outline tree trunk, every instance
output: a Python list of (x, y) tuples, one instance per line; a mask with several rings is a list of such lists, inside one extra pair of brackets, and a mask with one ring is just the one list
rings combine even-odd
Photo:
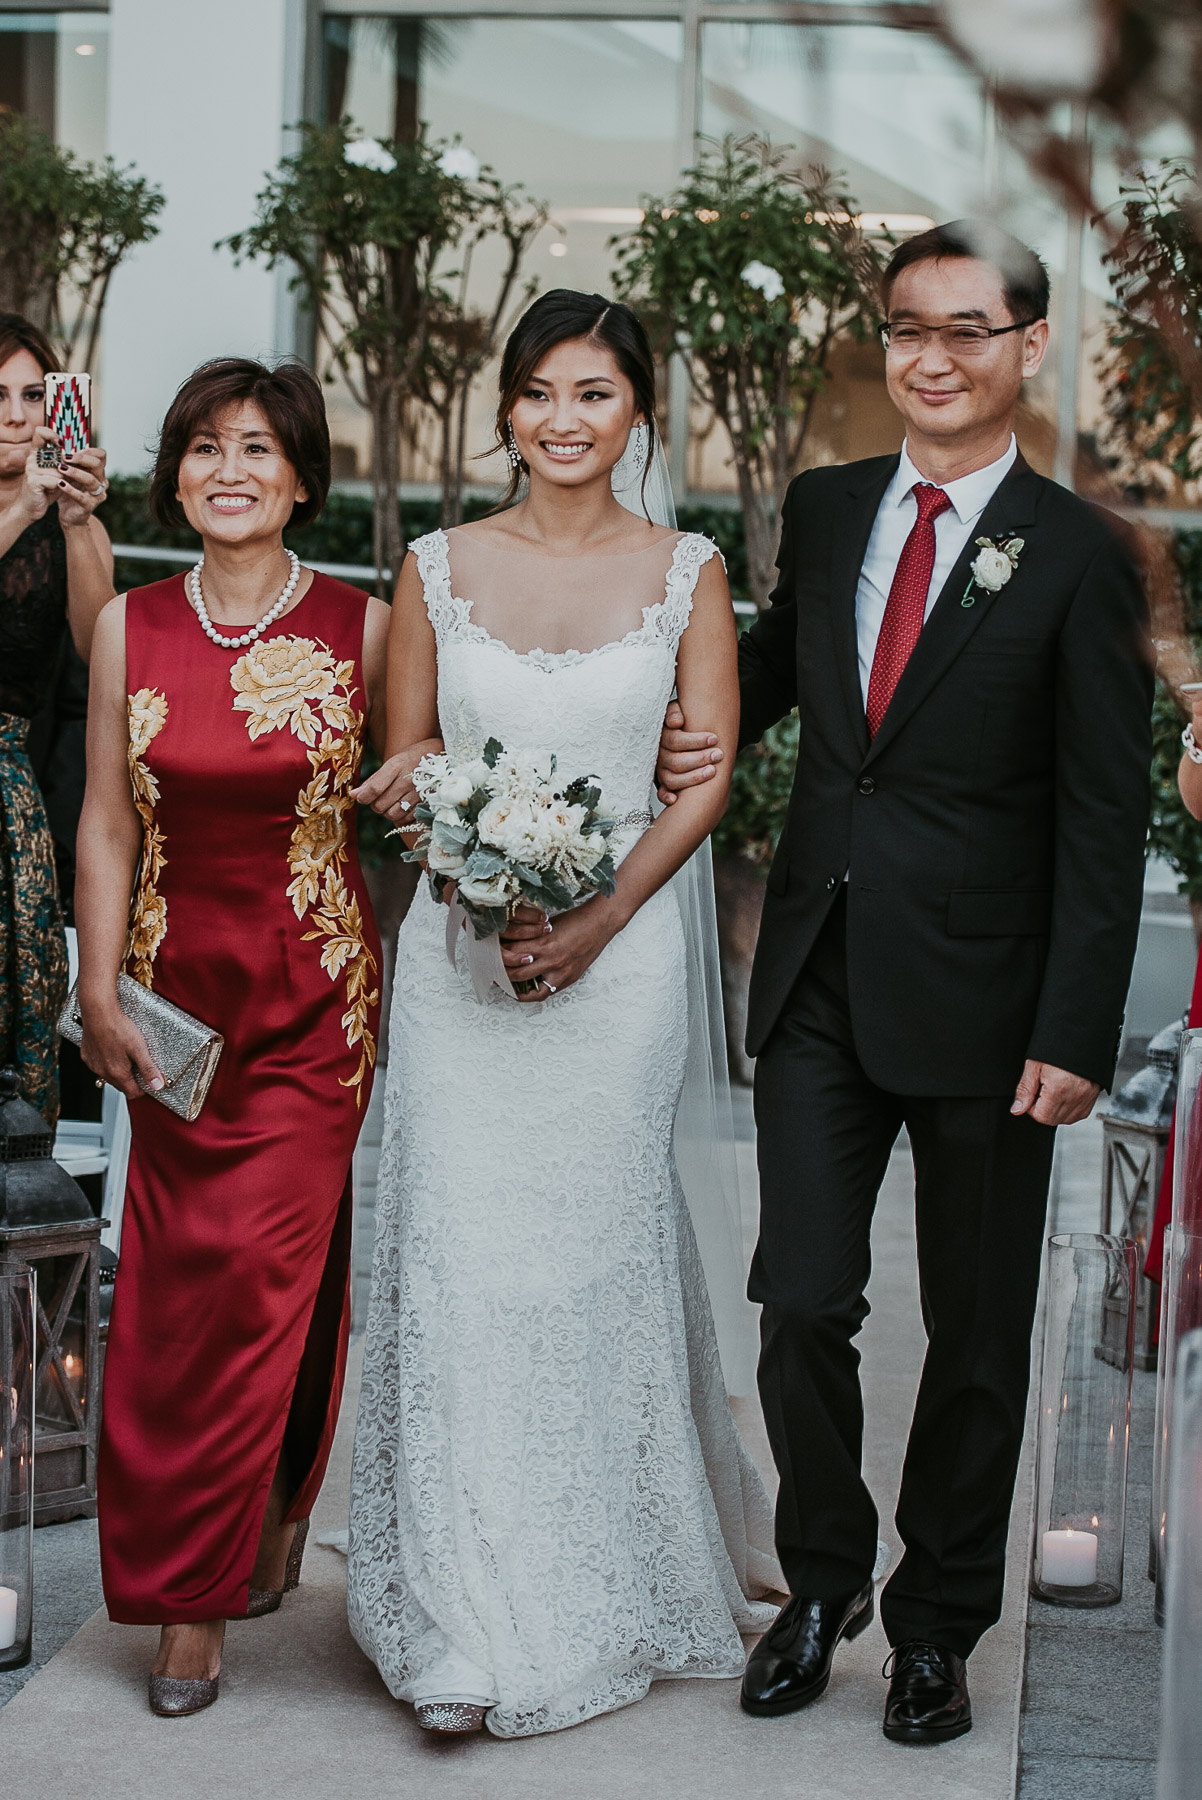
[(367, 383), (371, 401), (372, 432), (373, 553), (381, 596), (388, 597), (399, 575), (404, 549), (399, 503), (399, 399), (396, 386), (386, 379), (367, 376)]
[(748, 578), (751, 597), (758, 608), (764, 609), (776, 578), (776, 556), (778, 545), (778, 518), (770, 500), (759, 494), (750, 479), (740, 471), (740, 484), (747, 556)]
[(766, 889), (766, 873), (744, 857), (724, 855), (714, 857), (714, 874), (723, 997), (729, 1067), (732, 1082), (751, 1086), (755, 1066), (744, 1049), (747, 1018), (748, 988)]

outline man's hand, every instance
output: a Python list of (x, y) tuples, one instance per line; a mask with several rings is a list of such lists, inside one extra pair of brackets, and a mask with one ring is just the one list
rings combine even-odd
[(656, 774), (659, 796), (664, 805), (673, 805), (679, 792), (712, 779), (723, 756), (717, 737), (710, 733), (684, 731), (684, 713), (677, 701), (671, 701), (666, 713)]
[(1015, 1115), (1028, 1115), (1035, 1121), (1048, 1126), (1073, 1124), (1088, 1117), (1101, 1091), (1099, 1085), (1055, 1066), (1027, 1059), (1010, 1112)]

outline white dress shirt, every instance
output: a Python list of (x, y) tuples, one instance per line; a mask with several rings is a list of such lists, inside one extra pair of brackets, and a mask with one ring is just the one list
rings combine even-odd
[[(916, 469), (903, 443), (899, 466), (880, 504), (859, 577), (855, 603), (859, 670), (865, 708), (867, 703), (872, 665), (888, 598), (902, 550), (918, 515), (913, 488), (927, 479)], [(992, 496), (1017, 459), (1017, 443), (1012, 433), (1008, 450), (992, 464), (941, 486), (952, 505), (934, 519), (936, 554), (924, 617), (928, 618), (950, 573)]]

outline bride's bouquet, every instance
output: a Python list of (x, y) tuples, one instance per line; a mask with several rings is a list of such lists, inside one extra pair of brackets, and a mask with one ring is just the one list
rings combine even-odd
[(617, 822), (605, 810), (599, 783), (594, 776), (579, 776), (560, 788), (555, 782), (556, 759), (548, 750), (508, 750), (493, 737), (476, 760), (454, 763), (445, 755), (426, 755), (416, 767), (412, 780), (420, 801), (413, 816), (420, 832), (403, 854), (406, 861), (425, 862), (435, 896), (441, 900), (450, 881), (456, 884), (457, 901), (479, 941), (501, 932), (522, 903), (549, 913), (566, 911), (594, 893), (612, 894), (616, 882), (609, 840)]

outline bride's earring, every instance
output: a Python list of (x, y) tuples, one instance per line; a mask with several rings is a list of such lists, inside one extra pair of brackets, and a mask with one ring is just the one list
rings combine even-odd
[(649, 432), (645, 432), (644, 424), (640, 423), (634, 427), (631, 453), (635, 474), (641, 473), (647, 461)]
[(516, 470), (520, 468), (523, 459), (517, 445), (511, 419), (506, 425), (506, 446), (505, 453), (511, 469)]

